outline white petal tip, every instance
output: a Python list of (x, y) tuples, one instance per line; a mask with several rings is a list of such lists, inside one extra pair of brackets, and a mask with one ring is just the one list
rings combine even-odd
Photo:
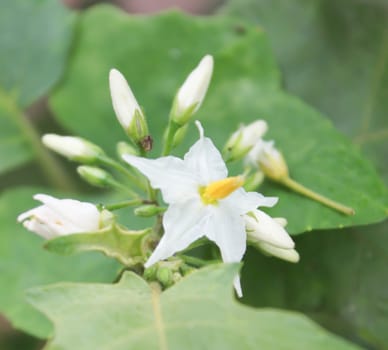
[(202, 124), (201, 125), (200, 121), (196, 120), (195, 123), (198, 130), (199, 131), (200, 139), (203, 139), (204, 137), (204, 130)]

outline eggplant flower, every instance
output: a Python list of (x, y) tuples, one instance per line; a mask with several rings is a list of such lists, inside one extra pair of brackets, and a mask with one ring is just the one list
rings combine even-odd
[[(151, 160), (131, 155), (123, 155), (124, 160), (148, 177), (153, 187), (160, 189), (164, 200), (169, 206), (163, 217), (164, 236), (144, 266), (148, 267), (161, 260), (165, 259), (182, 250), (201, 237), (205, 236), (216, 244), (219, 248), (224, 262), (240, 262), (246, 249), (246, 237), (245, 224), (243, 215), (255, 209), (259, 206), (272, 206), (277, 202), (277, 198), (264, 196), (253, 192), (247, 192), (241, 187), (244, 181), (241, 176), (227, 177), (228, 171), (220, 153), (209, 138), (204, 137), (202, 126), (197, 122), (200, 138), (190, 149), (183, 159), (171, 156), (163, 157)], [(238, 296), (242, 295), (239, 278), (237, 275), (234, 284)]]
[(20, 222), (30, 231), (34, 232), (46, 239), (51, 239), (60, 236), (77, 233), (96, 232), (108, 223), (112, 218), (112, 214), (107, 211), (100, 212), (95, 205), (87, 202), (82, 202), (71, 199), (58, 199), (48, 195), (42, 194), (37, 194), (33, 197), (44, 204), (19, 215), (17, 219)]
[(244, 216), (248, 241), (249, 242), (267, 254), (272, 255), (284, 260), (295, 263), (299, 261), (299, 255), (294, 248), (296, 246), (284, 227), (288, 223), (284, 218), (272, 218), (267, 214), (257, 209), (248, 213)]

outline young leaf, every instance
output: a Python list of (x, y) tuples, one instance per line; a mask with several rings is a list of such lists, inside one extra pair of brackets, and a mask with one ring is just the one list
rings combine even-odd
[(156, 285), (149, 285), (138, 276), (131, 272), (126, 272), (119, 283), (115, 285), (93, 284), (60, 284), (32, 289), (28, 294), (30, 302), (49, 317), (55, 323), (55, 336), (44, 349), (70, 349), (81, 348), (85, 350), (110, 348), (119, 349), (214, 349), (288, 349), (358, 349), (348, 342), (328, 333), (303, 316), (295, 313), (283, 311), (250, 309), (239, 304), (232, 298), (232, 281), (239, 267), (235, 265), (216, 265), (193, 273), (173, 287), (162, 293)]

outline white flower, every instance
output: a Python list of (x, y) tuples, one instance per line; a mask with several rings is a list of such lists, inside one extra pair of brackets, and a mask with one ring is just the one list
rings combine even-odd
[(260, 141), (262, 136), (267, 132), (268, 128), (267, 123), (263, 120), (258, 120), (246, 126), (242, 125), (237, 131), (233, 133), (227, 142), (225, 146), (224, 151), (229, 160), (237, 160), (243, 157)]
[[(126, 161), (148, 177), (153, 187), (161, 190), (165, 202), (169, 204), (163, 219), (164, 234), (159, 244), (144, 266), (149, 267), (158, 261), (168, 258), (176, 252), (183, 250), (200, 237), (205, 236), (216, 243), (220, 250), (224, 262), (239, 262), (246, 249), (246, 233), (243, 215), (259, 206), (272, 206), (277, 202), (277, 198), (267, 198), (260, 194), (246, 191), (241, 188), (244, 180), (240, 177), (227, 177), (227, 169), (220, 153), (209, 138), (204, 137), (201, 125), (197, 122), (200, 133), (200, 138), (190, 149), (183, 159), (170, 156), (152, 160), (129, 155), (122, 156)], [(235, 286), (237, 293), (241, 296), (241, 289), (238, 277), (236, 277)]]
[(259, 140), (256, 144), (247, 155), (245, 159), (246, 163), (260, 168), (264, 173), (265, 175), (274, 180), (280, 180), (284, 178), (288, 177), (288, 168), (283, 156), (279, 151), (274, 145), (274, 141), (269, 141)]
[(48, 195), (42, 194), (37, 194), (33, 197), (44, 204), (19, 215), (17, 219), (20, 222), (29, 230), (47, 239), (55, 238), (56, 237), (75, 233), (94, 232), (100, 229), (103, 220), (102, 213), (101, 214), (94, 204), (83, 202), (71, 199), (58, 199)]
[(299, 262), (299, 255), (294, 248), (295, 244), (284, 228), (287, 222), (284, 218), (273, 218), (257, 209), (248, 213), (244, 216), (248, 240), (249, 241), (266, 253), (291, 262)]
[(66, 136), (62, 136), (54, 134), (46, 134), (42, 137), (42, 141), (45, 146), (54, 151), (71, 160), (88, 163), (93, 162), (100, 156), (104, 155), (103, 150), (96, 145), (90, 142), (79, 137)]
[(125, 130), (127, 130), (131, 124), (132, 120), (135, 115), (136, 111), (141, 114), (141, 109), (127, 82), (125, 78), (119, 71), (115, 69), (111, 69), (109, 76), (110, 89), (113, 107), (117, 117), (120, 123)]
[(206, 94), (211, 78), (213, 70), (213, 57), (210, 55), (205, 55), (198, 65), (188, 76), (176, 95), (172, 117), (175, 122), (181, 125), (185, 124), (188, 120), (199, 108)]

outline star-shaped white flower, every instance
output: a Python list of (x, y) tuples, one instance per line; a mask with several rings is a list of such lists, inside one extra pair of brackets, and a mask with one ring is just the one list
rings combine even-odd
[[(268, 197), (252, 192), (247, 192), (241, 188), (243, 181), (242, 177), (227, 177), (228, 171), (220, 153), (209, 138), (204, 137), (202, 126), (197, 122), (200, 133), (200, 138), (190, 149), (183, 159), (171, 156), (163, 157), (152, 160), (130, 155), (122, 156), (126, 161), (148, 177), (153, 187), (160, 189), (164, 200), (169, 206), (163, 217), (164, 234), (160, 242), (144, 266), (148, 267), (159, 261), (165, 259), (186, 248), (193, 242), (203, 236), (215, 242), (219, 248), (224, 262), (240, 262), (246, 249), (246, 236), (244, 214), (255, 209), (259, 206), (272, 206), (277, 202), (277, 198)], [(235, 280), (235, 288), (238, 295), (242, 295), (238, 275)]]

